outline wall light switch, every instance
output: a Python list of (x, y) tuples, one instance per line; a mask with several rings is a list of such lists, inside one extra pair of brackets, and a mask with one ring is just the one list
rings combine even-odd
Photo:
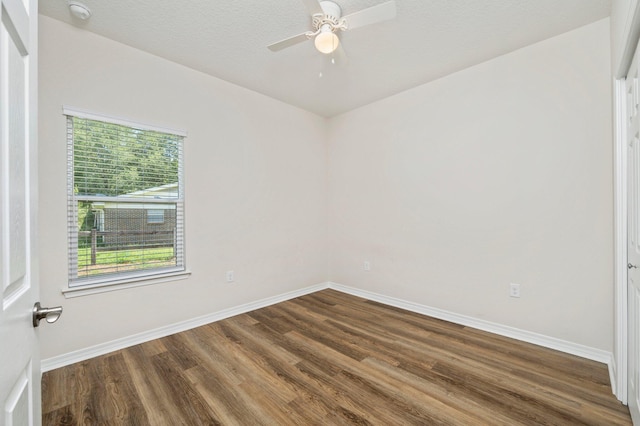
[(370, 261), (364, 261), (363, 268), (366, 271), (370, 271), (371, 269), (371, 265)]
[(229, 283), (234, 282), (234, 271), (232, 270), (226, 272), (226, 281)]

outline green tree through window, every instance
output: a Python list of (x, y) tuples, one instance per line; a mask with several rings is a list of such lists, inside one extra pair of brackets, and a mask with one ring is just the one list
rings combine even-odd
[(74, 155), (74, 180), (78, 195), (95, 195), (118, 196), (173, 183), (178, 181), (178, 152), (182, 137), (154, 131), (136, 129), (121, 125), (73, 117)]

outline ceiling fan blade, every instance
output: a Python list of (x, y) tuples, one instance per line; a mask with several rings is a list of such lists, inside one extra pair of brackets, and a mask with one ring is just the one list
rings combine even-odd
[(347, 24), (347, 29), (349, 30), (363, 26), (376, 23), (382, 21), (392, 19), (396, 17), (396, 4), (393, 0), (361, 10), (345, 16), (344, 17)]
[(324, 13), (320, 4), (318, 0), (302, 0), (302, 1), (305, 5), (311, 15), (318, 14), (322, 14)]
[(305, 41), (309, 39), (306, 33), (303, 33), (277, 42), (267, 46), (270, 50), (275, 52)]

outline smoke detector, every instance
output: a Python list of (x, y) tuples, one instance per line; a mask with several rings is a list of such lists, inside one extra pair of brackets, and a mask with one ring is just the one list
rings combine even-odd
[(68, 3), (71, 14), (75, 17), (81, 20), (88, 20), (91, 16), (91, 12), (89, 8), (85, 5), (79, 2), (73, 1)]

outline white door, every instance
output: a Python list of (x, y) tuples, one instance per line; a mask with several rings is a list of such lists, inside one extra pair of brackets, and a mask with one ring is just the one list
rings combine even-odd
[(38, 335), (32, 324), (32, 309), (38, 297), (36, 235), (36, 188), (35, 159), (37, 138), (36, 89), (37, 64), (36, 60), (37, 32), (37, 0), (1, 0), (0, 48), (0, 260), (1, 300), (0, 311), (0, 425), (37, 425), (41, 424), (40, 369)]
[(628, 193), (628, 269), (628, 384), (628, 404), (634, 423), (640, 425), (640, 212), (639, 208), (640, 196), (640, 113), (639, 109), (640, 99), (638, 75), (638, 61), (640, 56), (636, 51), (626, 79), (626, 101), (627, 123), (626, 135), (628, 151), (627, 183)]

